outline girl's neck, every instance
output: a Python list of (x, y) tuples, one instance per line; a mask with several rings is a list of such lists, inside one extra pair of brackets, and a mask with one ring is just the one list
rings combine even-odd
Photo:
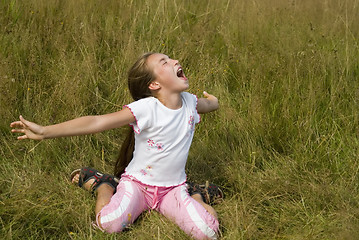
[(156, 98), (165, 106), (170, 109), (176, 110), (182, 107), (182, 100), (180, 92), (179, 94), (175, 94), (167, 95), (157, 96)]

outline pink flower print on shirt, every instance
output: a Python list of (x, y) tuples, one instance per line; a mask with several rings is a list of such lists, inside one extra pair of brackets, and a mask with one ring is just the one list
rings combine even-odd
[(143, 169), (140, 170), (140, 171), (142, 175), (146, 176), (147, 174), (147, 172)]
[(191, 127), (191, 129), (194, 129), (194, 116), (191, 115), (189, 121), (188, 122)]
[(150, 147), (151, 145), (151, 147), (155, 145), (155, 143), (152, 139), (148, 139), (147, 142)]
[(158, 151), (163, 151), (163, 144), (161, 143), (157, 143), (156, 146)]
[(151, 177), (152, 177), (154, 176), (150, 173), (152, 170), (152, 166), (148, 165), (145, 169), (141, 169), (140, 172), (143, 176), (147, 176), (147, 175)]
[(148, 139), (147, 142), (148, 145), (147, 150), (152, 150), (163, 151), (164, 149), (164, 145), (161, 143), (157, 143), (153, 140), (152, 139)]

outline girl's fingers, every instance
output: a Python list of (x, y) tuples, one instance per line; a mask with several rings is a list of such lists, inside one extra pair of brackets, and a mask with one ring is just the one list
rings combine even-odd
[(18, 140), (23, 140), (29, 138), (25, 135), (17, 137)]
[(15, 121), (17, 122), (12, 122), (10, 125), (10, 127), (19, 127), (23, 126), (23, 123), (20, 121)]
[(214, 96), (210, 94), (205, 91), (203, 93), (205, 98), (210, 98)]
[(21, 117), (19, 117), (21, 122), (25, 125), (28, 125), (29, 121), (28, 121), (22, 117), (22, 115), (19, 116)]
[(10, 127), (14, 129), (11, 130), (12, 133), (20, 133), (24, 135), (22, 135), (17, 137), (18, 140), (22, 140), (27, 139), (29, 138), (28, 134), (32, 135), (32, 130), (29, 129), (29, 125), (32, 123), (26, 120), (20, 115), (19, 119), (21, 120), (10, 123)]
[(18, 121), (12, 122), (10, 125), (10, 127), (24, 127), (28, 125), (29, 121), (28, 121), (25, 119), (20, 115), (19, 119), (20, 117), (20, 120)]
[(25, 130), (23, 129), (12, 129), (11, 132), (16, 133), (25, 133)]

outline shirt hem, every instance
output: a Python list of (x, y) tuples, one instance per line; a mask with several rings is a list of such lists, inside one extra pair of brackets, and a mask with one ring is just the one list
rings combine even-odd
[(177, 184), (172, 184), (158, 185), (144, 182), (138, 179), (134, 176), (130, 174), (127, 174), (126, 172), (121, 175), (121, 179), (123, 177), (131, 178), (130, 179), (138, 182), (145, 185), (153, 187), (176, 187), (181, 185), (187, 182), (187, 177), (186, 175), (186, 179)]

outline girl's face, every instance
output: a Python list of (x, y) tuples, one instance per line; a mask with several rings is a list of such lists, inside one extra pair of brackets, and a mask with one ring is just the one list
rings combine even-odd
[(172, 92), (181, 92), (189, 88), (189, 83), (178, 61), (170, 58), (166, 55), (157, 53), (151, 55), (148, 59), (148, 63), (149, 67), (153, 70), (155, 77), (154, 83), (159, 85), (158, 86), (162, 89)]

